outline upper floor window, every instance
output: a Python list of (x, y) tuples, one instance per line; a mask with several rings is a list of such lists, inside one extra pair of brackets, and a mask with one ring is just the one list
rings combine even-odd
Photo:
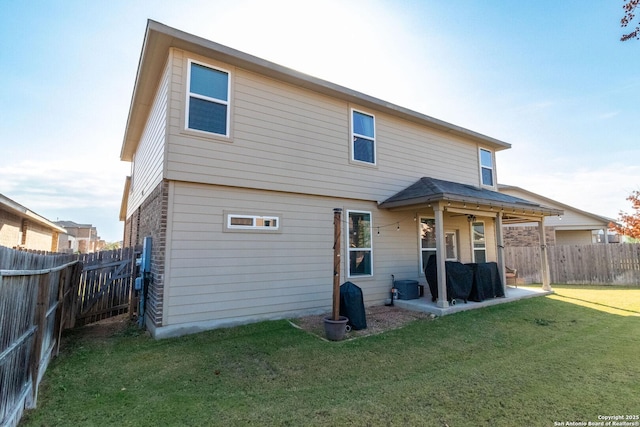
[(373, 115), (368, 114), (354, 110), (352, 110), (352, 160), (364, 162), (372, 164), (376, 164), (375, 143), (375, 119)]
[(494, 177), (493, 154), (491, 151), (480, 148), (480, 159), (481, 177), (481, 181), (482, 185), (489, 186), (494, 186)]
[(229, 73), (225, 71), (194, 62), (190, 60), (189, 66), (186, 128), (225, 136), (229, 136)]

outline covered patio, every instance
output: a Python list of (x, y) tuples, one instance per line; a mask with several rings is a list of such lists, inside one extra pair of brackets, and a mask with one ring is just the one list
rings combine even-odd
[[(429, 226), (433, 225), (432, 237), (435, 241), (435, 248), (429, 253), (435, 257), (437, 293), (433, 283), (429, 283), (436, 298), (434, 302), (424, 286), (426, 297), (413, 300), (399, 300), (397, 305), (441, 315), (514, 300), (551, 292), (544, 228), (544, 217), (563, 215), (563, 210), (543, 206), (537, 203), (497, 192), (485, 187), (479, 187), (427, 177), (423, 177), (413, 184), (380, 203), (378, 208), (396, 211), (411, 211), (433, 218)], [(506, 268), (504, 259), (503, 224), (537, 223), (542, 255), (540, 265), (542, 280), (542, 289), (538, 292), (506, 286)], [(495, 262), (497, 266), (496, 282), (502, 287), (504, 296), (465, 304), (448, 296), (447, 281), (447, 263), (450, 259), (460, 263), (480, 263)], [(456, 235), (449, 230), (454, 223), (458, 228), (460, 223), (458, 217), (466, 217), (471, 230), (458, 234), (464, 249), (452, 254), (446, 235)], [(486, 229), (494, 234), (486, 236), (482, 235), (482, 245), (486, 249), (480, 257), (477, 256), (478, 240), (474, 226), (480, 220), (487, 222)], [(425, 239), (423, 237), (421, 267), (423, 275), (420, 281), (423, 285), (427, 282), (423, 273), (426, 265)]]
[(460, 301), (454, 304), (448, 304), (447, 307), (439, 307), (436, 302), (432, 302), (431, 295), (427, 292), (421, 298), (410, 300), (398, 300), (394, 301), (394, 305), (404, 309), (421, 312), (431, 313), (437, 316), (442, 316), (459, 312), (481, 308), (504, 303), (551, 294), (553, 290), (545, 290), (541, 288), (536, 289), (530, 288), (518, 288), (510, 286), (506, 286), (504, 297), (488, 299), (479, 302), (469, 301), (466, 303)]

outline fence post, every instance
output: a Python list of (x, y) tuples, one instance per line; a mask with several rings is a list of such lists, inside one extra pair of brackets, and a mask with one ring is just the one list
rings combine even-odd
[(48, 307), (48, 287), (50, 280), (50, 272), (40, 275), (38, 282), (38, 291), (35, 315), (35, 324), (36, 328), (33, 345), (30, 363), (30, 367), (32, 384), (32, 398), (28, 403), (27, 407), (32, 408), (36, 408), (39, 382), (38, 383), (41, 360), (42, 347), (44, 339), (46, 326), (46, 315)]
[(53, 335), (56, 339), (56, 345), (54, 351), (55, 356), (59, 355), (60, 341), (64, 324), (64, 315), (66, 310), (65, 297), (64, 299), (68, 269), (71, 267), (66, 267), (58, 272), (58, 285), (57, 306), (55, 316), (55, 321)]
[(81, 300), (79, 296), (81, 277), (83, 269), (83, 264), (79, 258), (77, 263), (72, 267), (72, 282), (70, 285), (70, 292), (69, 303), (70, 307), (69, 322), (69, 328), (75, 327), (76, 322), (79, 311)]

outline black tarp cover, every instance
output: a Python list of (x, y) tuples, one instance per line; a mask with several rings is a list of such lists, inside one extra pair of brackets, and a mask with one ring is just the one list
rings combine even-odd
[(498, 297), (504, 297), (504, 290), (498, 268), (497, 263), (493, 262), (484, 263), (466, 264), (468, 266), (473, 270), (473, 287), (469, 298), (471, 301), (480, 302), (486, 299), (490, 299)]
[[(473, 283), (473, 270), (469, 267), (459, 262), (447, 261), (445, 263), (447, 294), (448, 301), (455, 299), (462, 299), (466, 303), (470, 295)], [(436, 301), (438, 296), (437, 273), (436, 255), (431, 255), (428, 260), (425, 269), (425, 275), (432, 297), (432, 301)]]
[(367, 329), (365, 307), (364, 309), (363, 294), (361, 288), (349, 281), (344, 283), (340, 287), (340, 315), (349, 318), (348, 324), (355, 330)]

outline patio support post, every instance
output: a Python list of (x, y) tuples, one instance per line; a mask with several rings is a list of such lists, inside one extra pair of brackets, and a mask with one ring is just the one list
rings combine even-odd
[(446, 256), (445, 251), (445, 246), (444, 223), (443, 207), (439, 203), (433, 205), (435, 217), (436, 254), (437, 267), (438, 298), (436, 303), (437, 307), (445, 308), (449, 306), (447, 299), (445, 260)]
[(548, 264), (548, 256), (546, 239), (546, 235), (544, 225), (544, 217), (542, 217), (539, 222), (538, 229), (539, 227), (539, 232), (541, 248), (541, 262), (542, 284), (542, 289), (546, 291), (552, 291), (550, 283), (551, 282)]
[(504, 293), (506, 295), (507, 286), (506, 285), (505, 257), (504, 250), (504, 244), (502, 224), (502, 212), (498, 212), (496, 218), (495, 224), (495, 228), (497, 247), (497, 262)]

